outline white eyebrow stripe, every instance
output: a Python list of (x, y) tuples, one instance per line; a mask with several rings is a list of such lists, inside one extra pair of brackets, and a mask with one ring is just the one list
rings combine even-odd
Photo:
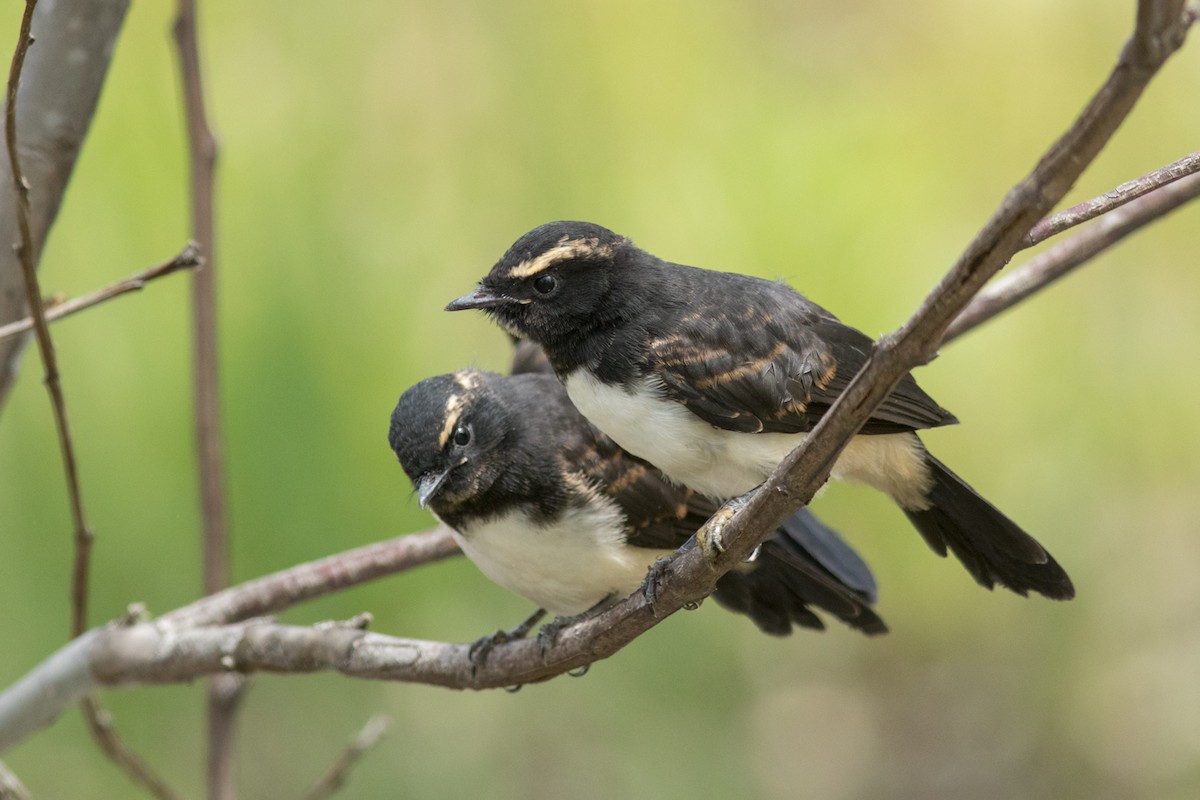
[(447, 400), (445, 421), (439, 435), (438, 444), (439, 448), (444, 448), (462, 413), (463, 400), (461, 396), (457, 395), (451, 395)]
[(580, 239), (568, 240), (564, 238), (559, 244), (534, 258), (520, 262), (507, 273), (510, 278), (526, 278), (539, 273), (554, 264), (567, 260), (584, 256), (611, 257), (613, 250), (612, 244), (600, 244), (598, 239)]

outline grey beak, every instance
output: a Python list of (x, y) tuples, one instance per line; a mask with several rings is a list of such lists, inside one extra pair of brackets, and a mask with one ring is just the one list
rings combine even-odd
[(452, 301), (444, 307), (446, 311), (454, 311), (489, 308), (514, 302), (510, 297), (496, 293), (480, 285), (475, 291)]
[(440, 473), (428, 473), (424, 475), (418, 480), (417, 487), (417, 493), (419, 506), (423, 509), (427, 507), (429, 500), (438, 493), (452, 469), (448, 468)]

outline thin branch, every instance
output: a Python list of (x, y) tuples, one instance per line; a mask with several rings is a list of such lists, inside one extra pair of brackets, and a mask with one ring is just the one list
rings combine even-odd
[(160, 800), (182, 800), (182, 796), (176, 793), (142, 760), (132, 751), (116, 733), (111, 716), (101, 705), (94, 694), (87, 694), (82, 701), (85, 721), (93, 737), (100, 745), (105, 754), (133, 779)]
[[(203, 530), (203, 588), (210, 595), (229, 584), (229, 537), (225, 503), (222, 446), (219, 409), (219, 378), (216, 309), (216, 252), (214, 228), (214, 184), (216, 145), (206, 115), (198, 45), (195, 0), (179, 0), (173, 29), (180, 65), (189, 149), (193, 236), (209, 258), (205, 268), (195, 273), (193, 283), (195, 416), (201, 511)], [(237, 795), (232, 768), (233, 726), (230, 717), (236, 706), (224, 697), (222, 688), (212, 684), (209, 688), (208, 786), (210, 800), (231, 800)]]
[(16, 110), (19, 80), (26, 53), (32, 42), (30, 27), (37, 0), (27, 0), (8, 79), (5, 114), (5, 136), (11, 170), (20, 238), (17, 248), (24, 276), (27, 302), (32, 316), (57, 429), (74, 527), (75, 556), (71, 586), (71, 630), (74, 637), (85, 631), (90, 555), (93, 535), (86, 521), (79, 482), (77, 463), (53, 344), (45, 314), (36, 268), (36, 259), (29, 221), (29, 189), (20, 167), (16, 130)]
[(164, 615), (159, 620), (161, 624), (176, 629), (234, 622), (283, 610), (304, 601), (460, 554), (448, 528), (440, 527), (434, 530), (406, 535), (296, 566), (222, 591)]
[(1106, 215), (1089, 227), (1032, 259), (1013, 272), (1002, 275), (983, 289), (951, 324), (943, 337), (943, 345), (985, 322), (1070, 272), (1149, 223), (1167, 214), (1200, 195), (1200, 172), (1157, 189)]
[(11, 770), (0, 761), (0, 800), (32, 800), (32, 796), (28, 790)]
[(1030, 248), (1068, 229), (1098, 217), (1183, 178), (1200, 171), (1200, 151), (1197, 151), (1148, 174), (1121, 184), (1110, 191), (1041, 220), (1028, 233), (1019, 249)]
[[(16, 201), (15, 207), (20, 238), (17, 250), (25, 281), (26, 297), (45, 371), (45, 382), (50, 395), (61, 449), (75, 531), (75, 553), (71, 585), (71, 635), (78, 637), (86, 630), (87, 602), (91, 551), (93, 534), (86, 522), (74, 448), (52, 340), (49, 329), (36, 270), (36, 257), (30, 226), (29, 188), (20, 167), (16, 133), (16, 109), (20, 76), (26, 53), (32, 42), (30, 30), (36, 0), (27, 0), (18, 42), (13, 58), (7, 86), (5, 117), (5, 135)], [(111, 728), (103, 725), (102, 710), (94, 699), (88, 697), (83, 706), (85, 719), (100, 745), (131, 776), (154, 790), (156, 786), (165, 788), (142, 762), (126, 748)]]
[[(45, 309), (46, 322), (53, 322), (128, 293), (140, 290), (152, 280), (203, 264), (196, 245), (190, 242), (181, 253), (170, 260), (136, 273), (127, 278), (82, 296), (56, 304)], [(0, 326), (0, 340), (26, 332), (34, 327), (34, 321), (31, 316)]]
[[(17, 133), (25, 182), (31, 186), (29, 223), (36, 253), (40, 253), (53, 224), (91, 122), (125, 16), (129, 0), (58, 0), (38, 5), (30, 28), (37, 32), (38, 42), (27, 55), (20, 79), (17, 114)], [(0, 190), (0, 272), (0, 321), (8, 322), (28, 314), (24, 276), (18, 251), (6, 246), (19, 240), (17, 194)], [(30, 336), (0, 342), (0, 409), (17, 375), (21, 355)], [(12, 180), (9, 159), (0, 159), (0, 184), (8, 185)]]
[(386, 715), (379, 714), (372, 716), (339, 757), (332, 767), (313, 785), (305, 796), (305, 800), (322, 800), (331, 796), (340, 789), (346, 780), (352, 767), (371, 749), (376, 746), (390, 728), (391, 722)]
[[(297, 566), (229, 589), (181, 608), (156, 620), (153, 625), (166, 634), (183, 629), (235, 622), (285, 609), (300, 602), (446, 558), (461, 553), (446, 527), (400, 537)], [(0, 694), (0, 753), (52, 722), (67, 708), (98, 686), (89, 663), (89, 651), (94, 641), (114, 628), (132, 625), (145, 617), (144, 609), (134, 605), (124, 619), (85, 633), (54, 653)]]

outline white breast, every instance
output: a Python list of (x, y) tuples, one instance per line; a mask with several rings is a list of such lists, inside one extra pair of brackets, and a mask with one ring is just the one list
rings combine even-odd
[[(802, 442), (807, 433), (741, 433), (713, 427), (679, 403), (666, 398), (660, 386), (648, 377), (633, 393), (599, 381), (581, 369), (568, 376), (564, 383), (572, 402), (592, 422), (626, 450), (654, 464), (670, 478), (710, 497), (723, 499), (741, 495), (764, 481), (789, 452)], [(856, 436), (844, 450), (832, 472), (835, 478), (865, 483), (887, 493), (905, 508), (923, 508), (930, 481), (923, 457), (923, 447), (913, 433)]]
[(621, 513), (609, 500), (593, 507), (569, 510), (557, 523), (543, 527), (534, 524), (523, 512), (517, 511), (455, 533), (455, 537), (464, 552), (492, 581), (557, 616), (581, 614), (609, 596), (624, 597), (636, 589), (645, 578), (650, 564), (671, 551), (628, 546), (623, 542)]

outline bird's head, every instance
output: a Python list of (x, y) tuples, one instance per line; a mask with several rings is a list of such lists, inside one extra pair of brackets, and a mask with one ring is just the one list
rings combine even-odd
[(628, 239), (591, 222), (561, 221), (544, 224), (520, 237), (479, 283), (475, 291), (447, 304), (446, 310), (481, 309), (514, 336), (525, 337), (550, 348), (564, 336), (602, 324), (606, 310), (621, 306), (607, 301), (609, 294), (618, 279), (617, 272), (631, 254), (639, 252)]
[(453, 515), (490, 488), (504, 472), (503, 444), (507, 433), (512, 429), (506, 408), (493, 397), (488, 384), (499, 375), (473, 370), (463, 370), (426, 379), (404, 391), (391, 417), (388, 441), (412, 483), (422, 507), (428, 506), (443, 519)]

